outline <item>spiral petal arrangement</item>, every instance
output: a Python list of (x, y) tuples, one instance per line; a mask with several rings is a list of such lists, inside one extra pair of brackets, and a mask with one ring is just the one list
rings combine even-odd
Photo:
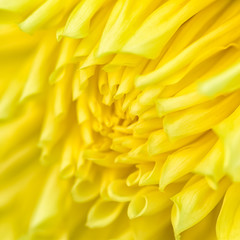
[(240, 0), (141, 0), (65, 0), (0, 0), (0, 197), (0, 238), (4, 240), (200, 240), (240, 240), (240, 234), (240, 184)]

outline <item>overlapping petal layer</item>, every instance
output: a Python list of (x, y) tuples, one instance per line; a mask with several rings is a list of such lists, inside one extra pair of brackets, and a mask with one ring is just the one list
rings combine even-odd
[(238, 183), (240, 174), (239, 148), (240, 130), (240, 1), (236, 0), (152, 0), (148, 1), (120, 0), (70, 0), (65, 2), (57, 0), (0, 0), (0, 165), (0, 237), (5, 240), (94, 240), (165, 240), (180, 239), (184, 240), (201, 239), (240, 240)]

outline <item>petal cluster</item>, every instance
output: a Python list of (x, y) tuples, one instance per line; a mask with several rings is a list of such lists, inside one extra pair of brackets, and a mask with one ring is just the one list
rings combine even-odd
[(0, 197), (0, 235), (3, 240), (170, 240), (177, 239), (240, 240), (240, 233), (238, 209), (240, 205), (239, 183), (240, 179), (240, 48), (240, 0), (141, 0), (65, 0), (0, 0)]

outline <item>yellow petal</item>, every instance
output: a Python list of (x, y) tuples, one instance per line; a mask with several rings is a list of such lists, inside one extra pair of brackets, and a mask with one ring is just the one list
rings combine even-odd
[(214, 207), (216, 206), (223, 196), (226, 190), (229, 185), (228, 181), (226, 179), (221, 182), (217, 190), (212, 190), (207, 183), (205, 179), (201, 179), (203, 180), (198, 181), (187, 187), (171, 199), (174, 201), (174, 206), (172, 210), (172, 222), (176, 238), (179, 239), (179, 234), (184, 231), (193, 226), (200, 221), (211, 212)]
[(112, 202), (100, 200), (98, 200), (91, 208), (89, 212), (87, 217), (87, 221), (86, 225), (91, 228), (103, 227), (106, 226), (111, 223), (118, 217), (121, 212), (124, 205), (123, 203)]
[(155, 214), (165, 209), (171, 205), (171, 202), (165, 194), (161, 192), (157, 189), (157, 190), (150, 191), (143, 194), (140, 193), (135, 196), (130, 203), (128, 209), (128, 215), (130, 219), (136, 218), (142, 216), (154, 215)]
[(224, 98), (215, 99), (206, 103), (200, 104), (188, 109), (173, 113), (169, 114), (165, 117), (163, 121), (164, 129), (167, 133), (170, 138), (177, 138), (191, 135), (200, 133), (210, 129), (215, 125), (225, 118), (229, 116), (236, 108), (239, 104), (240, 98), (239, 100), (238, 92), (236, 92)]
[(240, 221), (240, 215), (239, 208), (240, 200), (239, 187), (239, 183), (233, 183), (229, 188), (225, 196), (220, 214), (218, 218), (216, 229), (217, 233), (217, 236), (219, 240), (235, 240), (239, 239), (240, 235), (239, 225)]

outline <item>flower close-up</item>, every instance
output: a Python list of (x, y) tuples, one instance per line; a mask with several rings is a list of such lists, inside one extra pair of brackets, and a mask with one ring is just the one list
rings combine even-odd
[(0, 0), (0, 240), (240, 240), (240, 0), (20, 0)]

